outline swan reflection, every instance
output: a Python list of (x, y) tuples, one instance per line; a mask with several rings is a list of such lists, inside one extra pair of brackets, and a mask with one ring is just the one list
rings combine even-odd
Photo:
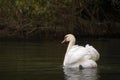
[(83, 69), (81, 70), (77, 68), (78, 69), (68, 68), (63, 68), (65, 76), (65, 79), (68, 80), (98, 80), (97, 68), (96, 70), (96, 68), (92, 69)]

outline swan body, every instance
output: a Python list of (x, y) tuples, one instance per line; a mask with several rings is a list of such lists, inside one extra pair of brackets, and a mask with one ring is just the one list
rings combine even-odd
[(97, 50), (92, 46), (91, 47), (88, 43), (85, 47), (76, 45), (75, 44), (76, 39), (75, 39), (74, 35), (70, 34), (68, 34), (68, 36), (67, 34), (62, 42), (63, 43), (68, 41), (69, 43), (69, 45), (68, 45), (64, 59), (63, 66), (66, 67), (72, 67), (70, 68), (74, 67), (78, 67), (82, 66), (82, 68), (90, 68), (97, 67), (97, 63), (96, 62), (99, 58), (100, 55), (99, 54)]

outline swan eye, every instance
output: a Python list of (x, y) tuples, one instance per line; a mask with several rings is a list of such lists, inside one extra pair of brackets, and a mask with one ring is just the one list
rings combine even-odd
[(67, 36), (63, 37), (65, 38), (69, 37)]

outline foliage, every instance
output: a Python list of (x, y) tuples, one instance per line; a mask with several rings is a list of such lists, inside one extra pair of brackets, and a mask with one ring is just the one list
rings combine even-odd
[[(109, 26), (113, 26), (114, 23), (115, 24), (120, 25), (118, 24), (120, 21), (120, 1), (118, 0), (28, 0), (0, 0), (0, 36), (4, 34), (5, 36), (9, 37), (19, 37), (23, 38), (37, 36), (37, 37), (41, 37), (42, 35), (47, 36), (47, 34), (55, 34), (52, 36), (56, 36), (56, 34), (62, 35), (69, 32), (71, 33), (80, 34), (85, 34), (95, 35), (96, 31), (99, 31), (98, 35), (103, 35), (106, 33), (110, 32), (112, 28), (109, 27)], [(105, 26), (104, 29), (99, 28), (97, 27), (100, 25), (101, 25), (107, 26), (107, 29)], [(109, 30), (108, 30), (108, 26), (109, 28)], [(111, 22), (113, 23), (112, 25)]]

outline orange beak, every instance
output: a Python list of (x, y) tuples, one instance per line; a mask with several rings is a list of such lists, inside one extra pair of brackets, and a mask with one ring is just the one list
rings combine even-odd
[(64, 38), (64, 40), (60, 43), (64, 44), (62, 43), (66, 42), (66, 38)]

